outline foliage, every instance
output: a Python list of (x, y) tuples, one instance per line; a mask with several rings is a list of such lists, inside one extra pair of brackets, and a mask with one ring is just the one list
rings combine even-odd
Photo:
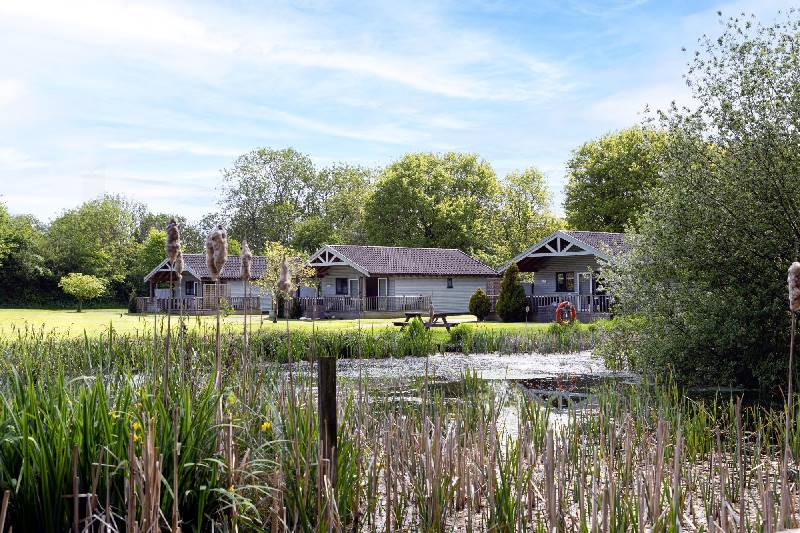
[(524, 320), (526, 303), (524, 290), (518, 279), (519, 271), (516, 264), (512, 263), (505, 271), (502, 278), (500, 292), (497, 299), (496, 306), (496, 310), (499, 317), (505, 322), (515, 322)]
[(52, 222), (48, 228), (46, 248), (51, 262), (57, 275), (78, 271), (112, 280), (121, 281), (128, 270), (132, 250), (135, 250), (134, 237), (136, 230), (135, 219), (124, 199), (113, 196), (104, 197), (86, 202), (77, 208), (66, 211)]
[(491, 309), (491, 303), (486, 293), (481, 288), (477, 288), (476, 290), (470, 298), (469, 303), (469, 312), (474, 315), (475, 315), (478, 321), (483, 321), (484, 319), (489, 313)]
[(221, 210), (227, 214), (230, 233), (246, 239), (253, 249), (261, 249), (271, 242), (289, 243), (297, 223), (304, 214), (312, 210), (315, 202), (316, 173), (312, 161), (308, 156), (290, 148), (281, 150), (259, 148), (237, 158), (231, 168), (223, 170), (222, 198), (220, 204)]
[(669, 132), (671, 141), (661, 163), (664, 177), (654, 205), (640, 223), (640, 231), (631, 253), (606, 270), (607, 283), (621, 310), (645, 316), (632, 360), (642, 371), (659, 374), (673, 368), (675, 378), (685, 383), (760, 385), (765, 388), (784, 380), (789, 328), (786, 280), (787, 267), (796, 259), (800, 240), (800, 153), (795, 149), (800, 143), (800, 107), (797, 102), (800, 86), (797, 49), (800, 44), (800, 23), (794, 14), (767, 28), (745, 19), (730, 19), (719, 39), (704, 38), (686, 77), (698, 107), (694, 110), (672, 108), (658, 116), (661, 127)]
[(130, 314), (136, 313), (138, 312), (137, 303), (136, 298), (137, 300), (137, 293), (135, 289), (132, 289), (129, 294), (128, 305), (127, 309)]
[(9, 216), (4, 204), (0, 203), (0, 270), (4, 282), (0, 286), (0, 302), (9, 303), (18, 301), (33, 302), (40, 302), (46, 294), (57, 290), (52, 274), (45, 261), (45, 249), (44, 226), (32, 216), (24, 215)]
[(497, 242), (503, 245), (498, 251), (503, 260), (513, 257), (529, 246), (557, 230), (565, 227), (564, 221), (550, 212), (551, 196), (548, 190), (544, 175), (537, 168), (530, 168), (520, 172), (516, 171), (511, 173), (503, 180), (493, 229), (498, 233)]
[(651, 128), (633, 127), (600, 137), (584, 144), (574, 151), (572, 158), (568, 163), (568, 182), (566, 186), (564, 207), (569, 225), (577, 229), (597, 231), (623, 232), (631, 226), (635, 227), (637, 218), (650, 205), (652, 192), (659, 184), (660, 157), (665, 150), (667, 137), (664, 132)]
[(499, 189), (495, 174), (490, 165), (474, 154), (451, 153), (446, 154), (418, 153), (409, 154), (388, 166), (380, 175), (374, 192), (367, 201), (365, 219), (367, 234), (372, 244), (384, 245), (460, 248), (466, 252), (485, 251), (491, 249), (491, 221)]
[(106, 280), (90, 275), (79, 273), (70, 273), (59, 280), (59, 287), (67, 294), (78, 300), (78, 307), (77, 311), (81, 312), (83, 301), (97, 298), (103, 295), (107, 290), (108, 285)]
[(450, 329), (449, 338), (449, 345), (455, 347), (464, 352), (468, 352), (471, 345), (471, 340), (475, 333), (472, 327), (466, 324), (459, 324)]

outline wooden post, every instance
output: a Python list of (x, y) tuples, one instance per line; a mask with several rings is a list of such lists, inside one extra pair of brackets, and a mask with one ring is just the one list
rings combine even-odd
[(328, 468), (319, 468), (319, 491), (324, 491), (323, 477), (327, 473), (331, 487), (336, 487), (337, 456), (336, 452), (337, 434), (336, 373), (337, 360), (336, 356), (324, 356), (319, 358), (318, 371), (318, 399), (319, 435), (321, 454), (321, 458), (327, 462)]

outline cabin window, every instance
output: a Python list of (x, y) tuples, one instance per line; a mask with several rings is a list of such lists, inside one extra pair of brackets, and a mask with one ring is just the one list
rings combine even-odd
[(556, 292), (575, 292), (575, 272), (557, 272), (556, 275)]
[(453, 287), (453, 278), (447, 278), (447, 285), (446, 285), (448, 289), (452, 289)]
[(335, 295), (348, 295), (348, 278), (335, 278)]
[(196, 282), (192, 281), (187, 281), (186, 284), (185, 292), (186, 296), (196, 296)]

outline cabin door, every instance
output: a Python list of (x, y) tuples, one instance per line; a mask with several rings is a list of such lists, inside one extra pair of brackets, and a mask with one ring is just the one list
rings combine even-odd
[(591, 304), (593, 289), (593, 276), (591, 272), (581, 272), (579, 275), (579, 303), (578, 307), (580, 311), (591, 311)]

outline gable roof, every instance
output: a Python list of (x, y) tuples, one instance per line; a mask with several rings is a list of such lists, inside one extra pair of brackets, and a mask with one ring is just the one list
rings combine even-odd
[(614, 256), (627, 253), (631, 248), (630, 244), (626, 240), (626, 234), (622, 233), (562, 230), (558, 230), (525, 250), (502, 265), (499, 270), (503, 271), (513, 263), (518, 263), (527, 258), (584, 255), (593, 255), (607, 261)]
[[(204, 254), (188, 254), (183, 254), (184, 262), (184, 270), (190, 273), (199, 279), (212, 279), (206, 263), (206, 258)], [(241, 259), (239, 255), (229, 255), (227, 260), (220, 275), (220, 279), (240, 279)], [(266, 268), (266, 258), (262, 256), (253, 256), (251, 266), (251, 273), (252, 279), (260, 279), (263, 275)], [(152, 278), (155, 274), (162, 270), (171, 270), (167, 265), (167, 259), (164, 259), (156, 268), (143, 278), (145, 282)]]
[(603, 232), (581, 231), (566, 230), (562, 232), (569, 235), (593, 248), (602, 251), (608, 251), (611, 256), (627, 253), (631, 248), (630, 242), (626, 242), (626, 233)]
[(478, 260), (457, 249), (433, 248), (419, 248), (355, 245), (326, 245), (311, 257), (308, 266), (330, 266), (335, 263), (346, 264), (369, 276), (382, 275), (417, 275), (440, 276), (498, 276), (496, 271)]

